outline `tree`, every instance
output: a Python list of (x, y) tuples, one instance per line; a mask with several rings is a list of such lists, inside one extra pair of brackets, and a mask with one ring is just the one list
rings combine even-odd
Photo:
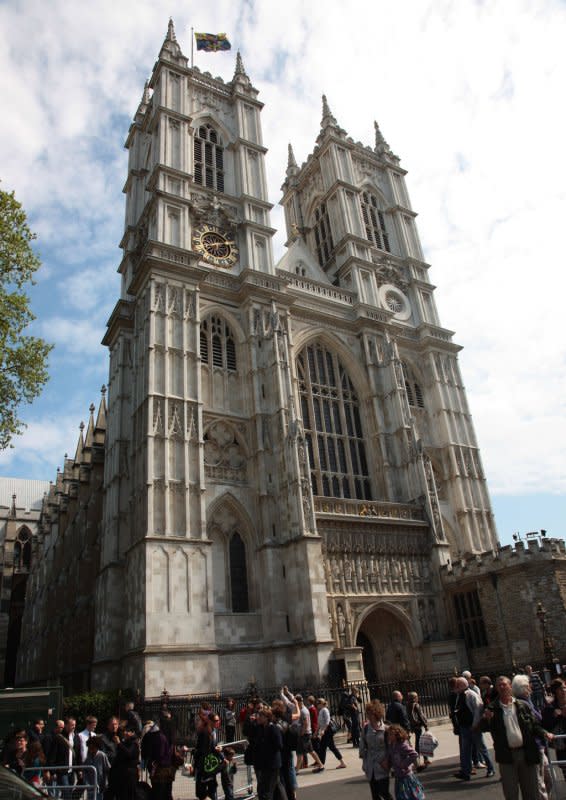
[(48, 356), (52, 346), (40, 338), (22, 334), (35, 318), (30, 308), (30, 300), (25, 291), (26, 284), (33, 284), (33, 276), (42, 264), (30, 245), (37, 238), (28, 226), (26, 213), (13, 194), (0, 190), (0, 450), (10, 447), (13, 437), (22, 433), (25, 424), (18, 416), (19, 407), (24, 402), (31, 403), (40, 393), (48, 379)]

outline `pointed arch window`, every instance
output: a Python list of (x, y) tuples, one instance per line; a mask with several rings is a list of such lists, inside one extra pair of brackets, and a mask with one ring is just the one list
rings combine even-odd
[(316, 252), (320, 266), (324, 268), (330, 259), (334, 247), (330, 225), (329, 216), (327, 210), (326, 203), (322, 202), (316, 209), (314, 213), (314, 223), (313, 228)]
[(22, 528), (19, 532), (16, 540), (14, 544), (14, 549), (13, 553), (14, 561), (14, 571), (29, 571), (31, 567), (31, 534), (27, 528)]
[(390, 247), (385, 222), (385, 218), (377, 199), (371, 192), (363, 191), (361, 197), (361, 203), (362, 215), (366, 238), (380, 249), (390, 252)]
[(194, 142), (194, 182), (220, 192), (224, 192), (224, 175), (223, 146), (221, 137), (211, 124), (202, 125), (195, 131)]
[(312, 490), (314, 495), (371, 500), (372, 495), (362, 427), (359, 400), (349, 376), (336, 354), (316, 343), (303, 349), (297, 359), (301, 408), (309, 462)]
[(245, 543), (239, 533), (235, 532), (231, 537), (229, 543), (229, 563), (230, 575), (231, 607), (233, 612), (240, 613), (249, 611), (249, 599), (247, 574), (246, 551)]
[(423, 394), (421, 386), (417, 381), (410, 367), (404, 362), (402, 362), (402, 368), (406, 392), (409, 406), (423, 408), (425, 407)]
[(234, 373), (237, 369), (236, 345), (234, 337), (230, 328), (222, 317), (212, 315), (201, 322), (200, 331), (200, 354), (202, 363)]

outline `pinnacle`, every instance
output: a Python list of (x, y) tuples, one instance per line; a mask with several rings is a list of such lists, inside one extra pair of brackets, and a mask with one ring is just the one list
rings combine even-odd
[(328, 104), (327, 98), (324, 93), (322, 96), (322, 108), (323, 114), (321, 124), (321, 128), (325, 128), (330, 125), (337, 126), (337, 120), (333, 115)]
[(236, 63), (234, 77), (239, 76), (247, 77), (243, 63), (240, 51), (238, 49), (236, 59)]
[(288, 170), (293, 168), (297, 168), (297, 164), (291, 143), (289, 143), (288, 146)]
[(173, 20), (171, 17), (169, 20), (166, 41), (170, 41), (177, 42), (174, 25)]
[(398, 161), (398, 157), (393, 154), (389, 145), (383, 136), (379, 127), (377, 121), (374, 121), (375, 137), (375, 153), (381, 156), (385, 155), (388, 157)]

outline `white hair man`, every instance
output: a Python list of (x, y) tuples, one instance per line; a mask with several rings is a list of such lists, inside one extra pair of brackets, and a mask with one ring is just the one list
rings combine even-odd
[(460, 744), (460, 770), (454, 776), (461, 780), (470, 781), (472, 772), (472, 749), (475, 744), (484, 762), (488, 768), (487, 777), (494, 776), (494, 769), (482, 737), (478, 734), (477, 729), (482, 709), (481, 698), (469, 687), (468, 680), (463, 677), (456, 678), (455, 691), (457, 695), (454, 710), (454, 716), (457, 722)]
[[(518, 699), (523, 700), (528, 704), (535, 718), (541, 723), (542, 715), (533, 702), (533, 685), (528, 674), (518, 674), (513, 677), (511, 685), (513, 696)], [(548, 800), (551, 785), (550, 766), (545, 751), (544, 740), (537, 740), (541, 756), (541, 763), (537, 766), (538, 794), (539, 800)]]
[(526, 702), (522, 699), (514, 698), (510, 678), (501, 675), (496, 682), (498, 699), (489, 704), (481, 716), (481, 728), (492, 733), (496, 760), (499, 764), (503, 792), (506, 800), (516, 800), (520, 786), (522, 798), (538, 798), (538, 777), (537, 768), (541, 761), (540, 750), (536, 739), (552, 741), (553, 736), (544, 730)]

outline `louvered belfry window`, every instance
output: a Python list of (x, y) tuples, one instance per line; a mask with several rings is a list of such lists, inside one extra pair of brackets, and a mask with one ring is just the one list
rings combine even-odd
[(209, 123), (199, 127), (195, 133), (194, 142), (194, 182), (220, 192), (224, 192), (224, 171), (222, 139), (217, 132)]
[(314, 225), (313, 227), (316, 251), (320, 266), (324, 268), (330, 259), (334, 245), (333, 244), (329, 218), (325, 202), (321, 203), (315, 211), (314, 218)]
[(234, 373), (237, 369), (236, 345), (233, 334), (223, 318), (213, 315), (202, 321), (200, 328), (200, 355), (202, 363)]
[(365, 500), (373, 499), (361, 420), (359, 400), (349, 376), (336, 354), (319, 344), (304, 347), (297, 360), (302, 416), (309, 462), (312, 490), (314, 495)]
[(379, 208), (377, 198), (369, 192), (362, 192), (361, 202), (362, 215), (366, 238), (380, 249), (390, 252), (389, 240), (386, 229), (384, 214)]

